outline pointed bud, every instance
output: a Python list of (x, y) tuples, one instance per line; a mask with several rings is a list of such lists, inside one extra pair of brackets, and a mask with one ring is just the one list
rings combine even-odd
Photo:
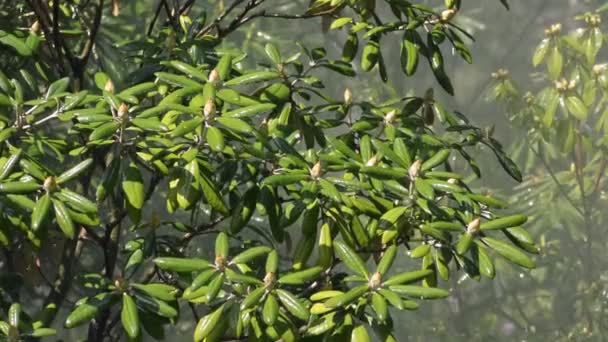
[(46, 177), (43, 183), (43, 189), (47, 192), (49, 193), (55, 191), (57, 188), (55, 177), (51, 176), (47, 176), (49, 177)]
[(418, 177), (421, 168), (422, 162), (422, 160), (418, 159), (411, 165), (408, 171), (409, 175), (409, 177), (412, 181)]
[(120, 7), (119, 0), (112, 0), (111, 7), (112, 5), (112, 15), (114, 16), (118, 16), (120, 13)]
[(322, 170), (322, 166), (320, 161), (318, 161), (310, 170), (310, 175), (313, 179), (317, 179), (321, 176), (323, 172)]
[(120, 120), (121, 119), (125, 118), (128, 114), (128, 105), (124, 103), (122, 103), (119, 107), (117, 112), (117, 116)]
[(447, 9), (441, 12), (441, 21), (445, 23), (446, 22), (450, 21), (456, 14), (458, 12), (454, 9)]
[(215, 118), (216, 110), (216, 106), (214, 100), (210, 97), (205, 104), (203, 111), (204, 113), (205, 120), (211, 122)]
[(380, 273), (379, 272), (375, 272), (370, 278), (368, 284), (369, 288), (373, 290), (377, 289), (381, 284), (382, 282), (382, 277)]
[(375, 166), (379, 163), (379, 159), (377, 155), (375, 155), (369, 159), (366, 163), (366, 166)]
[(212, 69), (210, 73), (208, 78), (209, 82), (213, 83), (217, 83), (215, 82), (219, 81), (219, 73), (215, 68), (213, 69)]
[(114, 93), (115, 89), (114, 84), (111, 79), (108, 79), (104, 87), (104, 90), (110, 93)]
[(351, 104), (353, 100), (353, 93), (351, 89), (349, 88), (345, 88), (343, 96), (345, 105), (347, 105), (347, 106)]
[(40, 25), (39, 21), (35, 21), (30, 27), (30, 32), (36, 34), (34, 33), (38, 33), (40, 29)]
[(271, 272), (268, 272), (265, 276), (263, 280), (265, 288), (271, 288), (274, 284), (276, 280), (276, 277), (275, 273)]
[(467, 225), (467, 227), (466, 232), (471, 235), (476, 235), (480, 230), (480, 225), (481, 221), (480, 218), (476, 218)]
[(386, 124), (393, 124), (395, 121), (397, 116), (396, 111), (397, 110), (393, 110), (389, 112), (388, 112), (385, 117), (384, 120)]

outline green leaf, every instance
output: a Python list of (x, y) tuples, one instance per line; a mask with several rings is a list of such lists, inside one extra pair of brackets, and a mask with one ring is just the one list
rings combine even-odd
[(17, 194), (25, 194), (33, 192), (41, 188), (40, 185), (34, 182), (23, 182), (15, 181), (17, 182), (12, 182), (0, 183), (0, 193)]
[(523, 224), (527, 221), (527, 215), (509, 215), (511, 216), (500, 217), (502, 218), (495, 219), (481, 223), (480, 228), (482, 230), (489, 230), (502, 229), (506, 228), (519, 226)]
[(120, 125), (118, 122), (112, 121), (103, 124), (94, 129), (89, 136), (89, 141), (104, 140), (109, 138), (115, 134)]
[(367, 293), (369, 289), (367, 284), (361, 285), (353, 288), (347, 292), (343, 294), (333, 297), (323, 303), (328, 308), (342, 308), (362, 297), (363, 295)]
[(550, 79), (555, 80), (560, 76), (563, 68), (563, 56), (558, 47), (554, 46), (551, 50), (547, 62), (547, 69)]
[(54, 209), (55, 215), (56, 220), (60, 228), (64, 234), (68, 239), (73, 239), (75, 236), (75, 227), (72, 219), (69, 212), (64, 203), (60, 201), (53, 198), (52, 201)]
[(307, 282), (316, 279), (320, 275), (323, 270), (323, 267), (313, 267), (308, 269), (296, 272), (288, 273), (280, 277), (277, 281), (281, 284), (290, 285), (303, 285)]
[(242, 252), (233, 258), (230, 263), (233, 264), (247, 263), (256, 258), (268, 253), (273, 249), (267, 246), (257, 246), (248, 249)]
[(588, 109), (580, 98), (575, 95), (565, 97), (565, 103), (569, 113), (577, 119), (582, 121), (586, 119), (588, 115)]
[(2, 166), (0, 169), (0, 180), (4, 180), (5, 178), (9, 176), (14, 167), (19, 161), (22, 153), (22, 149), (16, 149), (6, 161)]
[(488, 237), (485, 237), (481, 240), (486, 244), (498, 254), (516, 264), (529, 269), (535, 268), (536, 266), (533, 260), (524, 253), (515, 247), (505, 242)]
[(277, 105), (273, 103), (261, 103), (239, 108), (228, 112), (222, 113), (222, 116), (230, 118), (246, 118), (255, 116), (259, 113), (273, 110)]
[(253, 71), (255, 72), (250, 72), (238, 77), (232, 79), (224, 83), (226, 86), (230, 86), (241, 85), (259, 82), (266, 81), (279, 78), (280, 74), (274, 71)]
[(41, 225), (44, 221), (48, 214), (51, 203), (51, 199), (50, 194), (46, 193), (38, 199), (32, 213), (31, 218), (31, 227), (33, 231), (38, 231)]
[(423, 279), (429, 275), (433, 273), (433, 271), (429, 269), (425, 269), (421, 270), (414, 271), (401, 273), (391, 277), (387, 280), (383, 282), (383, 285), (388, 286), (403, 284), (412, 283)]
[(217, 117), (215, 121), (229, 129), (242, 133), (251, 133), (254, 131), (253, 127), (246, 122), (240, 119), (231, 117)]
[(64, 324), (65, 328), (70, 329), (83, 324), (87, 323), (91, 320), (96, 316), (100, 309), (105, 308), (111, 301), (112, 297), (112, 293), (102, 293), (93, 297), (85, 299), (81, 304), (77, 305), (75, 309), (68, 315)]
[(370, 71), (377, 64), (379, 57), (380, 51), (380, 47), (378, 41), (370, 40), (363, 49), (362, 53), (361, 66), (362, 70), (366, 71)]
[(307, 174), (295, 173), (289, 174), (282, 174), (272, 175), (267, 177), (263, 179), (262, 185), (266, 185), (274, 187), (280, 186), (284, 186), (300, 182), (308, 179), (311, 177)]
[(368, 278), (369, 274), (366, 268), (364, 263), (355, 251), (354, 251), (342, 241), (334, 241), (334, 249), (340, 259), (341, 259), (345, 266), (358, 275)]
[(275, 297), (271, 294), (272, 295), (268, 295), (264, 303), (262, 311), (262, 317), (266, 325), (270, 326), (274, 325), (277, 319), (279, 310), (279, 306), (277, 301)]
[(545, 57), (550, 46), (550, 39), (545, 37), (537, 47), (534, 53), (532, 61), (533, 62), (533, 66), (536, 67), (542, 63), (545, 58)]
[(217, 152), (221, 152), (224, 150), (225, 146), (225, 142), (224, 137), (220, 130), (217, 128), (212, 126), (208, 126), (207, 129), (205, 138), (206, 138), (208, 144), (211, 149)]
[(342, 18), (335, 19), (330, 26), (330, 28), (331, 30), (336, 29), (342, 27), (347, 24), (352, 22), (353, 19), (350, 17), (340, 17)]
[(229, 242), (229, 238), (227, 234), (223, 232), (219, 233), (215, 241), (215, 257), (218, 258), (227, 258), (228, 256), (230, 246)]
[(364, 325), (358, 325), (353, 329), (351, 333), (351, 337), (350, 341), (353, 342), (370, 342), (372, 341)]
[(175, 308), (164, 301), (159, 300), (146, 294), (138, 292), (134, 293), (136, 300), (137, 306), (149, 312), (161, 317), (170, 318), (176, 317), (178, 315), (178, 311)]
[(217, 64), (215, 68), (219, 74), (220, 80), (224, 81), (228, 79), (229, 78), (232, 67), (232, 56), (229, 54), (224, 54), (220, 59)]
[(438, 288), (432, 288), (419, 286), (409, 285), (392, 285), (394, 286), (389, 286), (390, 290), (402, 295), (405, 295), (411, 297), (423, 299), (436, 299), (448, 297), (450, 293), (446, 290)]
[(0, 30), (0, 43), (11, 47), (15, 49), (17, 53), (23, 56), (31, 56), (33, 52), (25, 43), (24, 39), (21, 39), (10, 33)]
[(387, 302), (384, 297), (379, 294), (379, 293), (376, 292), (372, 294), (371, 301), (372, 307), (373, 309), (376, 313), (377, 317), (380, 322), (385, 322), (386, 320), (389, 315), (388, 310), (388, 306)]
[(309, 311), (292, 293), (281, 289), (277, 289), (276, 292), (280, 301), (285, 308), (294, 316), (299, 319), (303, 321), (307, 321), (310, 315)]
[(194, 341), (196, 342), (203, 341), (206, 337), (210, 335), (213, 330), (218, 324), (224, 312), (225, 305), (221, 305), (221, 306), (209, 314), (200, 319), (195, 329), (194, 336)]
[(218, 190), (216, 185), (205, 173), (201, 173), (199, 181), (205, 197), (209, 205), (220, 213), (228, 216), (229, 212), (224, 202), (220, 192)]
[(385, 275), (388, 271), (392, 265), (397, 253), (397, 246), (393, 245), (391, 245), (385, 250), (379, 263), (378, 264), (377, 270), (381, 275)]
[(143, 206), (145, 198), (145, 192), (142, 175), (139, 169), (135, 163), (131, 162), (125, 171), (124, 178), (122, 182), (122, 188), (129, 204), (136, 209), (140, 211)]
[(187, 258), (165, 257), (160, 257), (155, 259), (154, 260), (154, 264), (161, 269), (168, 271), (184, 273), (202, 270), (213, 266), (206, 260), (194, 258)]
[(265, 46), (265, 51), (268, 57), (276, 64), (280, 64), (281, 62), (281, 56), (279, 51), (276, 45), (272, 43), (267, 43)]
[(130, 338), (134, 339), (138, 337), (140, 333), (140, 326), (139, 317), (136, 304), (132, 297), (126, 293), (123, 293), (123, 299), (121, 313), (121, 321), (124, 329), (127, 334)]
[(57, 192), (53, 195), (62, 201), (72, 208), (83, 213), (89, 214), (93, 214), (97, 213), (97, 205), (85, 197), (78, 194), (70, 190), (64, 188)]

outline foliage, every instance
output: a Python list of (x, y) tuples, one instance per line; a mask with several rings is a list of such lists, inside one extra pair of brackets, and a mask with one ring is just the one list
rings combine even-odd
[[(538, 269), (528, 281), (528, 287), (536, 289), (531, 301), (522, 306), (520, 324), (527, 326), (544, 326), (547, 332), (541, 334), (547, 338), (563, 340), (603, 340), (606, 329), (605, 272), (603, 254), (605, 242), (603, 230), (608, 218), (606, 214), (606, 185), (608, 110), (608, 67), (601, 60), (605, 53), (605, 36), (601, 15), (608, 7), (604, 6), (597, 11), (585, 13), (576, 17), (574, 22), (580, 27), (567, 33), (560, 22), (545, 29), (546, 36), (535, 49), (531, 63), (540, 71), (533, 76), (530, 88), (520, 88), (509, 76), (507, 70), (500, 70), (493, 74), (494, 82), (491, 97), (506, 104), (511, 122), (524, 133), (513, 147), (515, 157), (521, 160), (530, 175), (516, 190), (514, 201), (520, 203), (518, 210), (529, 214), (534, 219), (529, 228), (538, 231), (543, 230), (540, 247), (542, 258)], [(552, 295), (548, 290), (556, 282), (562, 286)], [(562, 314), (567, 307), (568, 315)]]
[[(150, 336), (163, 340), (165, 326), (195, 317), (194, 340), (217, 340), (223, 337), (258, 340), (334, 339), (369, 340), (372, 330), (383, 340), (395, 340), (389, 306), (402, 310), (416, 310), (419, 299), (436, 299), (450, 295), (439, 285), (458, 271), (472, 278), (495, 278), (494, 255), (528, 269), (536, 266), (526, 252), (537, 251), (523, 225), (528, 217), (504, 213), (505, 203), (469, 188), (465, 177), (470, 171), (479, 178), (482, 172), (469, 152), (478, 146), (490, 147), (507, 173), (521, 181), (521, 173), (490, 133), (473, 126), (462, 113), (447, 111), (434, 98), (432, 88), (422, 96), (362, 98), (363, 90), (346, 88), (338, 101), (323, 87), (328, 71), (350, 77), (376, 69), (384, 82), (389, 79), (381, 50), (382, 37), (395, 34), (402, 36), (401, 59), (405, 76), (421, 70), (420, 59), (425, 59), (441, 87), (450, 94), (455, 90), (445, 71), (441, 46), (451, 47), (470, 63), (465, 31), (452, 23), (461, 1), (446, 1), (443, 11), (411, 2), (338, 1), (318, 0), (300, 12), (277, 12), (263, 0), (237, 1), (209, 14), (191, 0), (179, 5), (161, 0), (145, 37), (125, 42), (121, 36), (128, 27), (146, 27), (141, 23), (120, 22), (121, 3), (41, 1), (30, 0), (15, 6), (2, 4), (0, 96), (1, 120), (0, 199), (2, 206), (0, 240), (8, 267), (2, 288), (9, 314), (0, 330), (12, 339), (49, 335), (60, 307), (66, 304), (68, 291), (79, 295), (62, 326), (69, 329), (88, 324), (88, 339)], [(250, 63), (247, 48), (236, 48), (230, 37), (256, 18), (295, 21), (317, 17), (332, 21), (327, 28), (348, 32), (341, 59), (332, 59), (322, 47), (306, 48), (291, 56), (272, 41), (264, 45), (265, 60)], [(18, 253), (25, 250), (38, 257), (31, 264), (47, 281), (48, 293), (39, 311), (21, 312), (19, 304), (27, 289), (16, 281), (22, 272), (13, 266)], [(406, 253), (413, 259), (405, 270), (392, 267), (395, 258)], [(54, 264), (38, 258), (51, 248), (62, 254)], [(87, 253), (101, 256), (85, 262)]]

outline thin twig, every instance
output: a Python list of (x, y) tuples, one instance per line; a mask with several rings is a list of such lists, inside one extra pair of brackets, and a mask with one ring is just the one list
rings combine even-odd
[(545, 168), (550, 175), (552, 179), (557, 186), (560, 192), (571, 206), (584, 218), (584, 213), (575, 203), (571, 198), (557, 178), (554, 172), (551, 167), (533, 146), (529, 146), (530, 149), (535, 155), (542, 163)]

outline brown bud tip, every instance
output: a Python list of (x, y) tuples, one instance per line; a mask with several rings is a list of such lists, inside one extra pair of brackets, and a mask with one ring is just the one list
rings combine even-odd
[(353, 99), (353, 93), (351, 89), (349, 88), (345, 88), (343, 96), (344, 102), (346, 105), (350, 105), (352, 103)]
[(43, 183), (43, 187), (46, 192), (51, 192), (55, 190), (56, 190), (57, 186), (56, 182), (55, 177), (51, 176), (48, 176), (44, 181)]
[(317, 179), (321, 176), (323, 172), (322, 170), (322, 166), (320, 161), (318, 161), (310, 170), (310, 175), (313, 179)]
[(422, 162), (422, 160), (416, 160), (410, 167), (408, 171), (409, 177), (412, 180), (416, 179), (418, 176), (421, 168)]
[(211, 120), (215, 117), (216, 107), (214, 100), (210, 97), (205, 104), (204, 108), (203, 109), (204, 115), (206, 120)]
[(386, 114), (384, 119), (385, 123), (389, 124), (393, 124), (395, 121), (397, 117), (397, 115), (396, 110), (392, 110)]
[(377, 155), (375, 155), (369, 159), (366, 163), (366, 166), (375, 166), (379, 163), (379, 159)]
[(276, 280), (276, 276), (275, 273), (271, 272), (267, 272), (263, 280), (265, 288), (269, 288), (273, 286)]
[(122, 103), (119, 107), (117, 113), (117, 117), (121, 119), (125, 118), (127, 116), (128, 112), (128, 105), (124, 103)]
[(112, 15), (114, 16), (118, 16), (120, 13), (120, 7), (119, 0), (112, 0), (111, 7), (112, 5)]
[(115, 89), (114, 83), (113, 83), (111, 79), (108, 79), (104, 87), (104, 90), (110, 93), (114, 93)]
[(381, 285), (382, 281), (382, 277), (380, 273), (379, 272), (375, 272), (370, 278), (368, 284), (370, 289), (375, 289), (379, 287)]
[(39, 21), (35, 21), (30, 27), (30, 31), (31, 33), (35, 33), (39, 32), (40, 28), (40, 24)]
[(454, 9), (447, 9), (441, 12), (441, 21), (443, 22), (447, 22), (451, 20), (457, 13), (458, 12)]
[(480, 218), (476, 218), (467, 225), (467, 230), (466, 228), (467, 233), (471, 235), (475, 235), (479, 232), (480, 228), (481, 221)]
[(226, 266), (226, 259), (222, 256), (217, 256), (215, 259), (215, 265), (217, 269), (223, 270)]
[(218, 71), (214, 68), (210, 73), (208, 79), (209, 77), (209, 82), (215, 83), (215, 82), (219, 81), (219, 75)]

